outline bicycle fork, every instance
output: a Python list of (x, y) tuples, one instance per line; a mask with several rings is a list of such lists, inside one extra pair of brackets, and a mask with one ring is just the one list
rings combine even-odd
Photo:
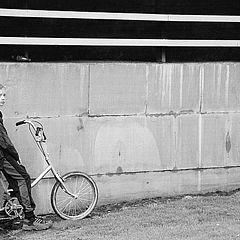
[(62, 190), (66, 193), (72, 197), (76, 199), (78, 198), (78, 196), (70, 192), (65, 185), (63, 180), (61, 176), (58, 174), (54, 168), (51, 168), (52, 172), (54, 176), (57, 180), (58, 181), (60, 182)]

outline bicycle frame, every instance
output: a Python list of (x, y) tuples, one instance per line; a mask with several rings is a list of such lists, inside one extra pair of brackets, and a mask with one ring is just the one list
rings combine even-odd
[[(50, 171), (51, 171), (54, 176), (56, 180), (60, 182), (62, 186), (64, 191), (71, 196), (75, 198), (77, 198), (77, 196), (71, 193), (66, 187), (61, 177), (54, 168), (51, 163), (48, 156), (49, 155), (43, 147), (44, 151), (44, 158), (45, 160), (48, 165), (48, 167), (34, 180), (31, 184), (31, 188), (32, 188), (42, 179), (43, 179), (46, 174)], [(42, 142), (41, 145), (42, 146), (43, 146)]]
[[(77, 198), (77, 196), (76, 195), (71, 193), (67, 188), (64, 183), (63, 180), (52, 165), (49, 158), (49, 154), (47, 151), (46, 139), (44, 133), (42, 129), (42, 132), (38, 132), (39, 135), (38, 136), (34, 135), (36, 136), (33, 135), (34, 141), (35, 139), (36, 144), (38, 144), (42, 150), (43, 151), (41, 151), (48, 166), (47, 167), (31, 184), (31, 188), (32, 188), (42, 179), (43, 179), (46, 174), (50, 171), (51, 171), (57, 181), (59, 181), (63, 190), (64, 191), (71, 196), (75, 198)], [(37, 132), (37, 128), (35, 126), (32, 122), (33, 121), (25, 120), (24, 123), (29, 123), (27, 124), (31, 125), (35, 132)]]

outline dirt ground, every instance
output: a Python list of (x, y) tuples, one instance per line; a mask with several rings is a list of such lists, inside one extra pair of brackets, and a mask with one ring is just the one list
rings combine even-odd
[(54, 220), (54, 224), (52, 228), (48, 230), (39, 232), (25, 232), (21, 230), (0, 230), (0, 239), (5, 240), (9, 239), (14, 240), (66, 240), (94, 240), (98, 239), (105, 240), (124, 240), (128, 239), (133, 240), (145, 240), (149, 239), (154, 240), (169, 239), (173, 240), (178, 239), (185, 239), (201, 240), (199, 239), (223, 240), (240, 239), (240, 189), (230, 192), (220, 192), (197, 196), (181, 196), (173, 198), (161, 198), (147, 199), (131, 202), (124, 202), (100, 207), (94, 210), (90, 217), (77, 221), (70, 221), (62, 220), (55, 216), (46, 216)]

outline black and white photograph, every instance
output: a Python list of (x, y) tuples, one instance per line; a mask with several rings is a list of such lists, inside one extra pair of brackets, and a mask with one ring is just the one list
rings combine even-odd
[(0, 240), (7, 240), (235, 240), (240, 239), (240, 0), (234, 0), (77, 0), (1, 0), (0, 5)]

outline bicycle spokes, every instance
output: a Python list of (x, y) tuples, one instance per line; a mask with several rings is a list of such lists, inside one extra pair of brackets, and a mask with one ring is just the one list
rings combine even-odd
[(75, 177), (74, 179), (68, 179), (65, 183), (66, 186), (68, 190), (76, 196), (76, 199), (68, 195), (66, 195), (64, 191), (59, 191), (59, 193), (57, 197), (58, 199), (58, 207), (65, 213), (73, 216), (87, 209), (91, 203), (93, 199), (93, 191), (91, 187), (91, 186), (87, 180), (83, 178), (79, 179), (79, 177)]

